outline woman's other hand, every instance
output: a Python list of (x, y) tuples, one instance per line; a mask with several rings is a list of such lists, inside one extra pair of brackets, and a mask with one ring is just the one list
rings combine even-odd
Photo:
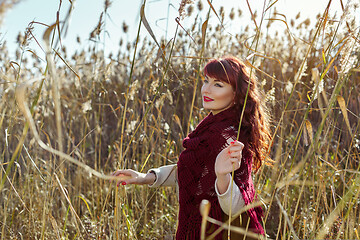
[(117, 170), (110, 175), (118, 177), (119, 180), (114, 180), (117, 181), (117, 186), (121, 185), (120, 184), (124, 185), (129, 184), (136, 184), (141, 185), (146, 184), (150, 184), (154, 183), (156, 177), (154, 173), (152, 172), (145, 174), (146, 173), (141, 173), (131, 169), (127, 169), (123, 170)]
[(215, 166), (215, 171), (217, 178), (217, 187), (220, 194), (224, 193), (226, 190), (230, 182), (231, 177), (229, 173), (233, 172), (233, 165), (235, 170), (239, 169), (241, 165), (242, 151), (244, 147), (244, 144), (238, 141), (233, 141), (230, 145), (221, 151), (218, 155), (216, 159)]

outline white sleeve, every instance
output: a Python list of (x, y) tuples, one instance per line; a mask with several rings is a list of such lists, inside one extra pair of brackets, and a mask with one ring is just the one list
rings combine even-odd
[(154, 183), (149, 185), (149, 187), (154, 188), (162, 186), (176, 186), (177, 182), (176, 165), (177, 164), (173, 164), (171, 165), (167, 165), (157, 168), (155, 168), (148, 170), (148, 173), (151, 172), (155, 173), (156, 179)]
[(232, 191), (232, 205), (231, 212), (232, 210), (232, 215), (235, 215), (240, 212), (240, 211), (245, 205), (242, 195), (239, 188), (234, 181), (233, 184), (229, 183), (229, 185), (225, 193), (221, 194), (219, 194), (217, 187), (217, 180), (216, 178), (215, 185), (215, 190), (217, 194), (220, 206), (224, 213), (228, 215), (230, 210), (231, 189), (231, 185), (233, 186)]

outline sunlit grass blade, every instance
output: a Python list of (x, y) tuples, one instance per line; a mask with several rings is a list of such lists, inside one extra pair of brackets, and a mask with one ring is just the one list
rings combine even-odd
[(351, 136), (353, 136), (352, 130), (350, 124), (348, 115), (347, 110), (346, 104), (344, 98), (342, 96), (338, 95), (337, 97), (337, 101), (340, 107), (342, 113), (344, 117), (345, 122), (348, 128), (350, 135)]

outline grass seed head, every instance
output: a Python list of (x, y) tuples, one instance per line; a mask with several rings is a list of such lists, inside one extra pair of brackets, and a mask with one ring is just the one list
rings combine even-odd
[(186, 15), (185, 12), (186, 5), (191, 4), (193, 4), (193, 0), (182, 0), (179, 7), (178, 11), (179, 15), (180, 18), (181, 16), (181, 19), (184, 19)]

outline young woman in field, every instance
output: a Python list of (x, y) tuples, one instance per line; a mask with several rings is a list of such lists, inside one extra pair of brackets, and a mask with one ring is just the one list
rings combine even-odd
[[(177, 164), (164, 166), (150, 170), (145, 174), (130, 169), (114, 171), (113, 175), (119, 177), (118, 185), (135, 184), (148, 184), (152, 187), (167, 186), (177, 186), (179, 201), (179, 212), (176, 239), (200, 239), (200, 231), (202, 218), (199, 209), (200, 204), (203, 199), (207, 199), (211, 204), (209, 216), (223, 222), (227, 219), (230, 209), (230, 199), (232, 195), (231, 211), (233, 216), (240, 212), (243, 207), (253, 202), (255, 195), (251, 171), (257, 171), (263, 163), (270, 138), (267, 115), (259, 96), (256, 78), (251, 76), (246, 67), (240, 60), (234, 57), (211, 60), (206, 65), (204, 69), (205, 78), (201, 90), (204, 109), (210, 110), (209, 115), (202, 120), (195, 129), (183, 141), (184, 150), (180, 155)], [(244, 212), (235, 222), (250, 231), (262, 235), (264, 231), (261, 222), (262, 210), (260, 206)], [(245, 100), (248, 84), (250, 84), (246, 105), (240, 128), (239, 139), (237, 140), (240, 118)], [(206, 232), (208, 236), (216, 230), (217, 226), (208, 223)], [(214, 239), (227, 239), (227, 232), (224, 231)], [(231, 239), (244, 239), (240, 236), (233, 234)], [(231, 185), (233, 166), (235, 170), (233, 183)]]

